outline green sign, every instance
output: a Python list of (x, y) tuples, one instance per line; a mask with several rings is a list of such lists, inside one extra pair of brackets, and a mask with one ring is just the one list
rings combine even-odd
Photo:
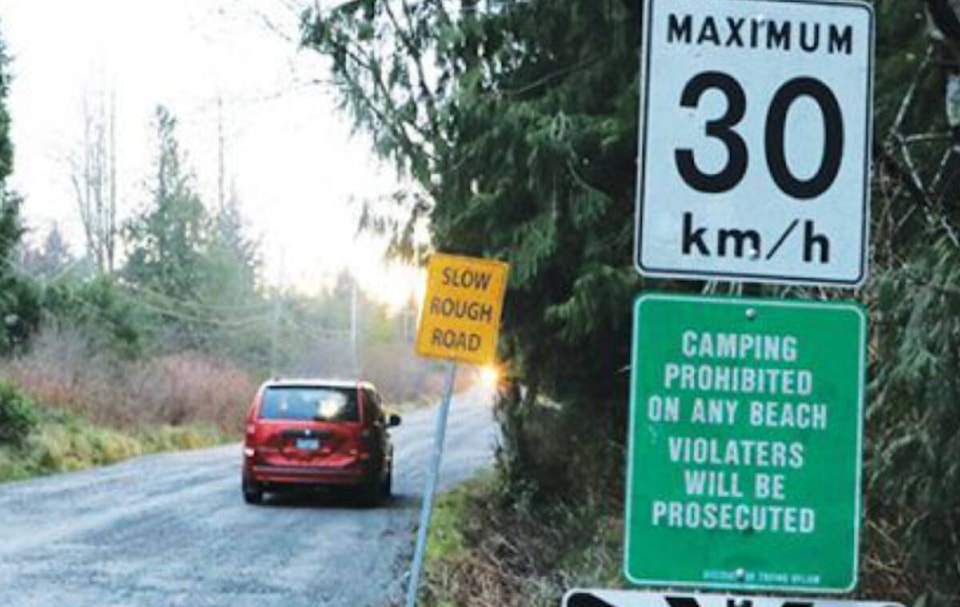
[(635, 306), (627, 499), (625, 574), (634, 584), (733, 589), (786, 589), (815, 592), (849, 591), (855, 587), (860, 516), (860, 481), (866, 318), (857, 304), (657, 295), (639, 296)]

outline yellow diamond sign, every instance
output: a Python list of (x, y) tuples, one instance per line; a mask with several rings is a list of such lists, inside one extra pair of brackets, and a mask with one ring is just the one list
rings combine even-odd
[(447, 359), (476, 364), (490, 364), (495, 361), (502, 306), (509, 266), (502, 262), (434, 253), (429, 262), (427, 289), (422, 307), (415, 351), (422, 356)]

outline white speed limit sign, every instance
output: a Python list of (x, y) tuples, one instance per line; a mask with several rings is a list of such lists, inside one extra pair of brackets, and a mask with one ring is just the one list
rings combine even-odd
[(814, 0), (645, 0), (637, 200), (636, 266), (644, 274), (659, 277), (858, 286), (866, 278), (867, 260), (873, 40), (874, 16), (870, 5), (862, 2)]

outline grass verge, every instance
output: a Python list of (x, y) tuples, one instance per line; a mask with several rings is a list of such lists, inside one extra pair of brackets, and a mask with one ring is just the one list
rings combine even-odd
[(503, 489), (495, 472), (480, 475), (438, 499), (432, 520), (426, 560), (425, 584), (422, 593), (423, 604), (432, 607), (477, 607), (493, 605), (500, 607), (556, 607), (566, 589), (575, 586), (615, 588), (624, 586), (620, 574), (622, 519), (620, 511), (611, 512), (606, 504), (587, 498), (577, 503), (544, 508), (505, 503), (502, 497)]
[(161, 426), (124, 431), (98, 426), (62, 409), (40, 406), (30, 403), (35, 422), (27, 433), (16, 442), (0, 442), (0, 482), (24, 479), (49, 474), (73, 471), (113, 463), (143, 454), (199, 448), (221, 444), (233, 439), (211, 425)]

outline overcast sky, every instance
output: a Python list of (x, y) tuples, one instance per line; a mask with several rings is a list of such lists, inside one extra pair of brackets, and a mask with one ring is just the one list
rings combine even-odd
[(297, 15), (285, 0), (0, 0), (0, 31), (13, 58), (10, 104), (16, 166), (11, 185), (26, 197), (24, 212), (28, 224), (40, 238), (55, 221), (68, 236), (75, 253), (82, 249), (82, 232), (67, 159), (81, 148), (84, 100), (113, 89), (117, 103), (118, 183), (121, 215), (126, 218), (149, 200), (146, 188), (157, 149), (151, 123), (157, 103), (166, 104), (179, 119), (179, 137), (204, 202), (213, 210), (217, 199), (217, 99), (223, 99), (227, 184), (233, 182), (252, 235), (261, 240), (267, 281), (283, 281), (309, 292), (328, 282), (342, 268), (351, 267), (366, 287), (392, 302), (405, 301), (414, 279), (410, 269), (384, 270), (380, 244), (354, 237), (362, 200), (390, 192), (398, 186), (391, 170), (378, 166), (363, 135), (351, 136), (349, 119), (337, 111), (332, 91), (310, 82), (328, 77), (323, 61), (314, 53), (296, 48)]

